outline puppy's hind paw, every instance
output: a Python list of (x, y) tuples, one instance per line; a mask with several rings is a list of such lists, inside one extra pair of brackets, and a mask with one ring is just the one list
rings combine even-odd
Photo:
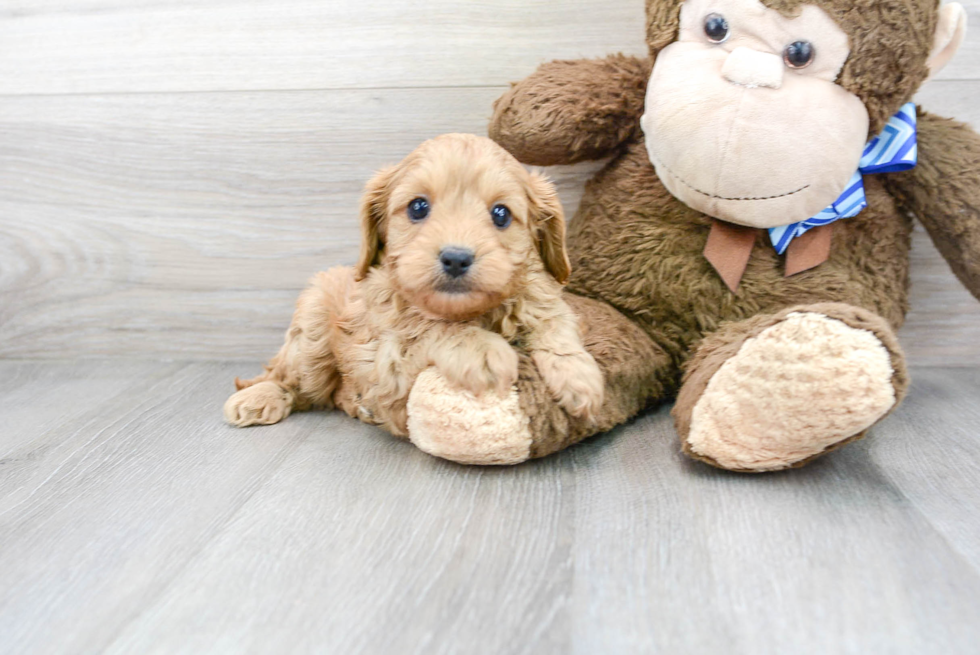
[(558, 354), (547, 351), (535, 351), (533, 355), (533, 359), (541, 375), (556, 401), (571, 416), (591, 421), (597, 416), (603, 404), (605, 387), (602, 373), (592, 356), (585, 352), (566, 354)]
[(254, 425), (268, 425), (276, 423), (290, 415), (293, 405), (293, 398), (291, 394), (276, 383), (269, 381), (264, 381), (243, 389), (232, 395), (224, 405), (224, 418), (230, 424), (237, 427), (244, 427)]

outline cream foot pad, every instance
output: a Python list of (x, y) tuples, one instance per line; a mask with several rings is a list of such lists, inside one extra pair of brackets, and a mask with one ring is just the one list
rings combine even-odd
[(408, 428), (411, 441), (420, 449), (434, 456), (466, 464), (495, 465), (517, 464), (529, 458), (532, 441), (528, 419), (520, 408), (516, 388), (504, 399), (491, 393), (479, 399), (468, 391), (452, 389), (435, 368), (429, 368), (418, 376), (409, 397), (408, 406)]
[(897, 401), (892, 381), (893, 369), (889, 352), (872, 332), (851, 327), (839, 320), (815, 313), (796, 312), (744, 342), (736, 354), (728, 359), (712, 377), (693, 410), (687, 445), (694, 454), (709, 458), (727, 469), (764, 471), (782, 469), (813, 456), (864, 431), (886, 414)]

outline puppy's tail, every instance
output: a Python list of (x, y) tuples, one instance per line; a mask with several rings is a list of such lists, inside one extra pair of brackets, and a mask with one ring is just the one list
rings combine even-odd
[(338, 266), (316, 274), (312, 279), (306, 291), (301, 295), (297, 305), (297, 316), (304, 312), (314, 323), (323, 326), (333, 326), (342, 320), (353, 297), (355, 286), (354, 271), (351, 267), (343, 266)]

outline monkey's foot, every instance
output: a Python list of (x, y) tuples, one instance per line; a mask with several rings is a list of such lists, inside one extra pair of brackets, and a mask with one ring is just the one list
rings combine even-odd
[(423, 451), (434, 456), (466, 464), (491, 465), (508, 465), (523, 462), (530, 457), (532, 438), (528, 419), (521, 410), (516, 389), (511, 389), (507, 397), (502, 398), (490, 392), (478, 398), (468, 391), (453, 388), (435, 368), (428, 368), (417, 377), (408, 400), (408, 428), (410, 440)]
[(706, 339), (691, 363), (674, 412), (684, 451), (691, 456), (715, 466), (736, 471), (761, 472), (800, 466), (820, 455), (856, 439), (898, 404), (908, 384), (903, 358), (891, 330), (884, 320), (865, 310), (841, 304), (822, 304), (802, 307), (726, 326)]

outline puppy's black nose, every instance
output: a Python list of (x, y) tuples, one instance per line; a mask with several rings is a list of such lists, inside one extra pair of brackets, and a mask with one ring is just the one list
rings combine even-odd
[(446, 247), (441, 250), (440, 255), (440, 259), (445, 273), (451, 277), (456, 278), (463, 276), (467, 273), (474, 260), (474, 254), (471, 250), (457, 247)]

